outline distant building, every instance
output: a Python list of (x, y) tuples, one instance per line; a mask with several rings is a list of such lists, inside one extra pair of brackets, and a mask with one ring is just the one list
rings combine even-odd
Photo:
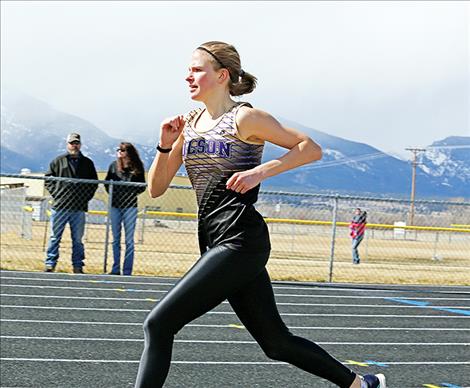
[[(161, 211), (170, 212), (197, 213), (197, 205), (194, 190), (168, 189), (166, 193), (161, 197), (153, 199), (145, 192), (139, 195), (138, 200), (139, 208), (159, 209)], [(26, 187), (26, 201), (41, 214), (38, 218), (42, 218), (44, 204), (43, 199), (50, 196), (45, 187), (43, 179), (31, 179), (27, 177), (43, 177), (45, 173), (36, 173), (26, 172), (27, 169), (22, 169), (21, 175), (25, 177), (0, 177), (0, 186), (4, 188), (9, 188)], [(189, 178), (183, 174), (179, 174), (173, 178), (171, 184), (177, 186), (190, 186)], [(107, 203), (107, 194), (102, 186), (97, 191), (94, 198), (96, 203)], [(104, 180), (107, 171), (100, 171), (98, 174), (98, 180)]]

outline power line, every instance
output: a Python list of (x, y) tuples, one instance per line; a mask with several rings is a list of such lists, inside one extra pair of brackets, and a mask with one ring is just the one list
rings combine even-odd
[(427, 150), (423, 148), (413, 148), (409, 147), (411, 148), (406, 148), (407, 151), (411, 151), (413, 153), (412, 166), (412, 176), (411, 193), (410, 204), (409, 221), (409, 225), (413, 225), (414, 221), (414, 210), (415, 212), (414, 203), (415, 198), (416, 178), (416, 167), (419, 165), (418, 160), (418, 154)]
[(470, 145), (451, 145), (433, 146), (432, 145), (427, 147), (426, 146), (426, 150), (439, 149), (459, 149), (470, 148)]
[(348, 164), (366, 161), (389, 156), (387, 154), (380, 152), (377, 153), (361, 155), (349, 158), (350, 157), (346, 157), (338, 159), (307, 166), (306, 165), (305, 169), (316, 169), (321, 168), (332, 167), (344, 164)]

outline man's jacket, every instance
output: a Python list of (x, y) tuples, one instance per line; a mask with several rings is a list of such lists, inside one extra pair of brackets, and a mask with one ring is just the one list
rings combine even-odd
[[(53, 198), (53, 203), (52, 208), (56, 210), (63, 209), (78, 211), (88, 211), (88, 203), (93, 197), (97, 188), (98, 184), (46, 180), (45, 184), (46, 188)], [(74, 167), (69, 160), (68, 154), (60, 155), (51, 162), (45, 176), (69, 178), (87, 179), (98, 180), (97, 173), (93, 161), (80, 153), (78, 159), (77, 167)]]

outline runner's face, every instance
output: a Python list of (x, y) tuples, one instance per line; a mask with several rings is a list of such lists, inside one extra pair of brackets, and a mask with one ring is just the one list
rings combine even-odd
[(208, 96), (213, 89), (219, 84), (218, 81), (219, 71), (214, 70), (213, 65), (208, 55), (200, 50), (196, 50), (193, 54), (191, 60), (188, 70), (188, 74), (186, 80), (188, 83), (191, 100), (204, 101), (206, 96)]

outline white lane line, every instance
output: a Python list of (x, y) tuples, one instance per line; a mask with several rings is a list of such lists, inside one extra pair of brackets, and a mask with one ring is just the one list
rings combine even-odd
[[(86, 359), (54, 359), (32, 358), (5, 358), (1, 357), (0, 361), (12, 361), (19, 362), (17, 361), (32, 362), (47, 362), (51, 363), (58, 362), (85, 363), (139, 363), (141, 360), (100, 360), (96, 359), (92, 360)], [(271, 362), (243, 361), (232, 362), (230, 361), (225, 362), (223, 361), (172, 361), (171, 364), (186, 364), (209, 365), (283, 365), (290, 366), (290, 364), (276, 361)], [(433, 361), (431, 362), (423, 361), (401, 362), (393, 362), (383, 361), (382, 363), (389, 365), (470, 365), (470, 361), (448, 362)]]
[[(141, 282), (126, 282), (110, 280), (99, 280), (91, 279), (87, 280), (83, 279), (54, 279), (42, 278), (20, 277), (6, 277), (2, 276), (1, 279), (9, 279), (35, 281), (60, 282), (81, 283), (113, 284), (128, 285), (155, 285), (172, 286), (177, 283)], [(273, 289), (289, 290), (320, 291), (335, 291), (366, 292), (370, 292), (372, 289), (355, 289), (334, 287), (330, 288), (326, 288), (314, 285), (310, 286), (279, 286), (273, 285)], [(380, 292), (401, 293), (401, 290), (390, 290), (374, 289), (375, 292)]]
[[(54, 279), (46, 278), (24, 277), (9, 277), (1, 276), (0, 279), (7, 279), (35, 281), (56, 282), (83, 283), (109, 284), (128, 285), (139, 285), (162, 286), (172, 286), (177, 283), (157, 282), (126, 282), (113, 280), (77, 279)], [(328, 292), (330, 291), (367, 292), (378, 292), (403, 293), (409, 291), (397, 290), (386, 290), (382, 289), (358, 288), (353, 289), (345, 287), (323, 287), (318, 285), (306, 286), (289, 286), (287, 285), (277, 286), (273, 284), (273, 289), (284, 290), (324, 291)], [(456, 291), (459, 293), (470, 294), (470, 290), (468, 291)], [(423, 292), (418, 288), (416, 292)], [(357, 284), (350, 284), (353, 286), (357, 287)], [(462, 286), (463, 290), (469, 289)], [(432, 291), (435, 292), (442, 292), (440, 291)]]
[[(338, 345), (379, 346), (470, 346), (470, 343), (453, 342), (445, 343), (434, 343), (412, 342), (315, 342), (316, 344), (323, 345)], [(16, 336), (2, 335), (0, 338), (5, 339), (37, 340), (72, 341), (115, 342), (143, 342), (144, 338), (94, 338), (86, 337), (82, 338), (74, 337), (43, 337), (21, 336)], [(225, 340), (187, 340), (177, 339), (173, 342), (180, 343), (217, 344), (257, 344), (257, 341)]]
[(13, 287), (24, 288), (45, 289), (60, 289), (83, 290), (104, 291), (108, 291), (117, 292), (115, 291), (124, 292), (136, 292), (157, 293), (166, 293), (169, 291), (165, 290), (141, 289), (116, 288), (110, 288), (88, 287), (68, 287), (52, 286), (30, 285), (25, 285), (1, 284), (0, 287), (2, 288)]
[[(10, 297), (31, 298), (60, 299), (64, 299), (71, 300), (69, 299), (82, 300), (93, 300), (122, 301), (145, 302), (155, 302), (159, 300), (151, 298), (128, 298), (106, 297), (82, 297), (78, 296), (46, 295), (19, 294), (12, 294), (0, 293), (0, 297)], [(408, 307), (416, 307), (414, 306), (405, 306)], [(456, 308), (458, 306), (451, 306)], [(226, 301), (222, 303), (227, 303)]]
[[(63, 324), (70, 324), (77, 325), (75, 324), (92, 325), (109, 325), (113, 326), (115, 325), (120, 326), (118, 325), (129, 326), (143, 326), (143, 322), (104, 322), (96, 321), (98, 322), (86, 321), (65, 321), (43, 320), (7, 319), (1, 318), (0, 322), (4, 322), (27, 323), (40, 323)], [(227, 325), (219, 325), (213, 327), (230, 327)], [(185, 326), (190, 326), (190, 324)]]
[[(290, 366), (290, 364), (282, 362), (237, 362), (203, 361), (176, 361), (173, 363), (184, 364), (221, 364), (225, 365), (250, 364), (273, 365), (285, 365)], [(395, 362), (381, 361), (381, 363), (388, 365), (470, 365), (470, 361), (448, 362), (439, 362), (441, 361), (433, 362), (422, 361), (402, 362)]]
[[(388, 327), (346, 327), (298, 326), (289, 326), (290, 329), (321, 330), (369, 330), (392, 331), (470, 331), (470, 328), (433, 328), (411, 327), (398, 327), (394, 328)], [(98, 322), (86, 321), (68, 321), (46, 320), (9, 319), (5, 319), (1, 318), (0, 322), (29, 323), (40, 323), (63, 324), (72, 325), (76, 324), (91, 325), (109, 325), (113, 326), (116, 325), (143, 326), (143, 322), (104, 322), (96, 321)], [(225, 328), (234, 329), (233, 325), (229, 324), (188, 324), (184, 327), (213, 328)]]
[[(71, 278), (75, 278), (78, 276), (77, 274), (56, 272), (52, 273), (47, 273), (35, 271), (6, 270), (0, 270), (0, 277), (5, 277), (4, 274), (10, 274), (17, 273), (23, 275), (35, 275), (44, 276), (44, 278), (51, 277), (57, 277), (62, 276)], [(168, 277), (163, 276), (139, 275), (138, 276), (132, 275), (121, 275), (122, 278), (135, 279), (134, 278), (155, 280), (156, 279), (173, 281), (178, 280), (178, 278), (167, 276)], [(116, 278), (116, 275), (98, 274), (79, 275), (81, 276), (86, 277), (96, 276), (114, 279)], [(6, 276), (9, 278), (17, 278), (14, 276)], [(459, 287), (458, 285), (454, 287)], [(33, 278), (37, 278), (36, 276)]]
[[(305, 297), (305, 298), (309, 297), (332, 298), (342, 298), (363, 299), (384, 299), (384, 296), (359, 296), (337, 295), (314, 295), (316, 294), (308, 295), (286, 294), (280, 294), (276, 293), (275, 296), (278, 297), (280, 296), (285, 297), (297, 297), (301, 298)], [(457, 301), (455, 300), (464, 301), (470, 301), (470, 298), (451, 298), (429, 297), (403, 297), (400, 299), (423, 300), (448, 300)]]
[[(151, 309), (131, 309), (109, 308), (97, 308), (75, 307), (69, 307), (39, 306), (35, 306), (13, 305), (0, 305), (0, 308), (8, 308), (31, 309), (54, 310), (66, 310), (89, 311), (96, 311), (119, 312), (149, 312)], [(205, 314), (215, 313), (213, 312), (209, 312)]]
[[(69, 299), (84, 300), (93, 300), (128, 301), (152, 303), (160, 301), (152, 298), (132, 298), (100, 297), (85, 297), (69, 296), (47, 295), (16, 294), (10, 294), (0, 293), (0, 298), (5, 297), (33, 298), (58, 299), (64, 299), (71, 300)], [(416, 309), (416, 306), (410, 305), (393, 305), (371, 304), (356, 304), (314, 303), (294, 303), (276, 302), (276, 306), (295, 306), (318, 307), (361, 307), (374, 308), (411, 309)], [(446, 305), (435, 305), (431, 306), (420, 306), (421, 309), (435, 309), (436, 307), (443, 308), (447, 308), (470, 309), (470, 306)], [(221, 304), (228, 304), (230, 303), (225, 301)]]
[[(470, 319), (470, 316), (466, 316), (430, 315), (411, 315), (389, 314), (339, 314), (317, 313), (281, 313), (282, 316), (311, 317), (350, 317), (373, 318), (404, 318), (448, 319)], [(2, 304), (0, 308), (27, 309), (52, 310), (92, 311), (121, 312), (149, 312), (151, 309), (130, 309), (108, 308), (96, 308), (74, 307), (37, 306), (13, 305), (6, 305)], [(237, 315), (232, 311), (210, 311), (204, 314), (213, 315)]]
[[(2, 288), (15, 287), (22, 288), (47, 289), (60, 289), (83, 290), (103, 291), (135, 292), (158, 293), (167, 293), (167, 290), (140, 289), (124, 288), (110, 288), (88, 287), (71, 287), (49, 286), (33, 285), (1, 284), (0, 287)], [(320, 297), (321, 298), (366, 299), (378, 299), (383, 300), (385, 296), (362, 296), (340, 295), (333, 295), (311, 294), (307, 295), (295, 294), (280, 294), (276, 293), (275, 296), (278, 297), (310, 298)], [(451, 298), (429, 297), (403, 297), (400, 299), (425, 300), (437, 300), (460, 301), (470, 301), (470, 298)]]
[[(314, 282), (306, 284), (301, 284), (298, 286), (292, 286), (293, 281), (273, 281), (273, 285), (278, 284), (282, 286), (274, 286), (277, 288), (282, 288), (303, 289), (308, 290), (313, 288), (317, 288), (323, 291), (336, 290), (356, 291), (369, 292), (372, 290), (382, 292), (402, 292), (416, 289), (416, 293), (431, 289), (433, 293), (470, 293), (469, 287), (461, 285), (440, 285), (436, 286), (418, 285), (386, 284), (385, 286), (392, 288), (400, 288), (400, 290), (370, 289), (370, 287), (382, 286), (379, 284), (339, 283), (345, 287), (328, 287), (324, 283), (318, 284)], [(94, 279), (90, 279), (85, 275), (79, 275), (89, 280), (84, 280), (76, 279), (78, 275), (65, 273), (56, 273), (44, 274), (40, 272), (17, 271), (11, 270), (0, 270), (0, 278), (9, 279), (18, 279), (66, 281), (84, 281), (86, 282), (95, 281)], [(179, 278), (158, 276), (146, 276), (142, 275), (136, 276), (128, 276), (122, 275), (123, 278), (131, 279), (140, 278), (154, 280), (156, 279), (173, 281), (173, 283), (161, 283), (165, 285), (174, 285)], [(89, 274), (88, 276), (98, 276), (104, 279), (114, 279), (109, 281), (121, 284), (137, 284), (150, 285), (159, 283), (149, 282), (134, 282), (116, 281), (116, 276), (110, 276), (106, 274)], [(24, 275), (36, 274), (37, 275), (46, 275), (43, 277), (32, 277), (4, 276), (11, 273), (18, 273)], [(54, 276), (63, 276), (68, 277), (61, 279), (50, 279)], [(360, 286), (369, 287), (361, 289), (356, 287)], [(408, 290), (402, 290), (404, 286)], [(101, 282), (100, 279), (95, 282)], [(349, 288), (354, 286), (354, 289)], [(336, 285), (340, 284), (334, 283)]]
[(18, 277), (7, 277), (1, 276), (0, 279), (2, 280), (9, 279), (13, 279), (33, 281), (59, 282), (72, 283), (85, 283), (108, 284), (133, 285), (142, 285), (161, 286), (159, 285), (168, 286), (172, 286), (177, 283), (155, 282), (127, 282), (111, 280), (81, 279), (56, 279), (40, 278)]

